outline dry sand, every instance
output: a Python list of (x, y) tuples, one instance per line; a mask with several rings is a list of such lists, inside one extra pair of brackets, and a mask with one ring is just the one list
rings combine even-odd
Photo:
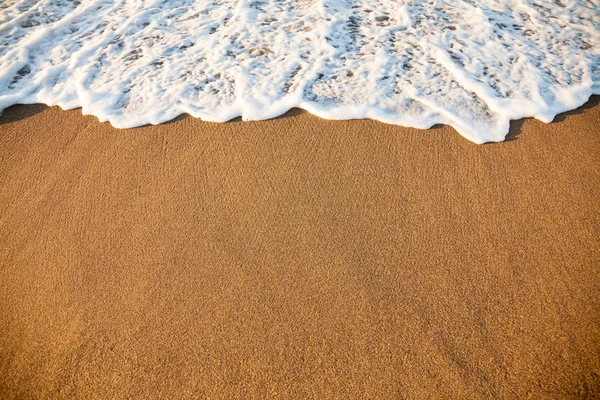
[(446, 126), (426, 131), (396, 127), (372, 121), (326, 121), (297, 110), (272, 121), (212, 124), (185, 116), (162, 125), (120, 131), (76, 110), (67, 112), (38, 105), (11, 107), (0, 119), (0, 398), (296, 398), (591, 398), (600, 396), (600, 104), (597, 96), (581, 109), (558, 117), (551, 125), (532, 120), (515, 122), (509, 142), (476, 146)]

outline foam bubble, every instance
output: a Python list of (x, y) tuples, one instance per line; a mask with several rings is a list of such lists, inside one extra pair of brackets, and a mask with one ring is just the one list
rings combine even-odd
[(225, 121), (241, 115), (245, 120), (273, 118), (296, 106), (327, 119), (373, 118), (388, 123), (424, 128), (440, 123), (452, 125), (460, 134), (477, 143), (504, 140), (511, 119), (533, 116), (548, 123), (557, 114), (580, 106), (593, 94), (600, 94), (600, 5), (598, 0), (405, 0), (401, 1), (331, 0), (103, 0), (5, 0), (0, 6), (0, 110), (17, 103), (44, 103), (69, 109), (82, 106), (82, 111), (121, 128), (161, 123), (184, 112), (209, 121)]

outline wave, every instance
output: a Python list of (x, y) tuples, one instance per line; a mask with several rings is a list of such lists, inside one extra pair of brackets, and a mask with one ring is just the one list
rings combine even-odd
[(223, 122), (239, 116), (248, 121), (277, 117), (295, 106), (328, 119), (370, 118), (388, 123), (421, 128), (447, 123), (468, 139), (478, 143), (504, 140), (511, 120), (530, 116), (550, 123), (556, 114), (579, 107), (593, 94), (600, 94), (600, 0), (381, 0), (376, 2), (363, 0), (5, 0), (0, 6), (0, 111), (14, 104), (43, 103), (69, 109), (81, 107), (84, 114), (91, 114), (119, 128), (162, 123), (184, 112), (205, 120)]

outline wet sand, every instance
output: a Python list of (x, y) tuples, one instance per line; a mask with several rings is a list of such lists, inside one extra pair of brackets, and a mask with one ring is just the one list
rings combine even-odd
[(447, 126), (425, 131), (366, 121), (326, 121), (297, 110), (271, 121), (212, 124), (184, 116), (164, 125), (118, 130), (78, 110), (68, 111), (37, 105), (11, 107), (0, 118), (0, 397), (76, 399), (137, 398), (484, 398), (598, 398), (600, 391), (600, 107), (599, 97), (548, 125), (534, 120), (514, 121), (508, 142), (475, 146)]

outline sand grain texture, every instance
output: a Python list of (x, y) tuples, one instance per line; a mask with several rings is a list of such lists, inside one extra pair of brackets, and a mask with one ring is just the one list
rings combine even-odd
[(367, 121), (326, 121), (297, 110), (271, 121), (212, 124), (185, 116), (161, 125), (120, 131), (76, 110), (67, 112), (39, 105), (11, 107), (0, 118), (0, 398), (483, 398), (597, 398), (600, 394), (600, 106), (596, 96), (582, 109), (561, 116), (552, 125), (529, 120), (514, 123), (510, 142), (477, 146), (446, 127), (423, 131)]

